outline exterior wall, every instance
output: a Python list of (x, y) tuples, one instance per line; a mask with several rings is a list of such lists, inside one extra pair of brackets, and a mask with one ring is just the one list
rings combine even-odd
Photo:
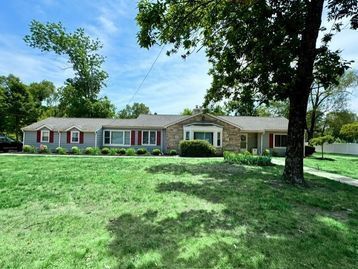
[(254, 148), (258, 149), (258, 134), (256, 133), (248, 133), (248, 151), (251, 152), (252, 152), (253, 147)]
[(184, 131), (183, 126), (190, 124), (190, 123), (201, 122), (211, 123), (219, 125), (223, 127), (222, 150), (239, 151), (240, 149), (240, 139), (239, 135), (240, 133), (240, 129), (232, 125), (225, 122), (219, 120), (208, 115), (199, 114), (199, 115), (192, 117), (188, 119), (175, 124), (168, 127), (166, 131), (166, 146), (165, 151), (168, 151), (172, 149), (179, 150), (179, 145), (180, 141), (184, 139)]
[(287, 133), (277, 132), (265, 132), (263, 136), (263, 144), (262, 149), (263, 151), (267, 149), (269, 149), (272, 154), (279, 156), (285, 156), (286, 152), (286, 148), (278, 148), (272, 147), (274, 148), (270, 148), (269, 139), (270, 134), (276, 134), (287, 135)]
[[(165, 138), (164, 134), (164, 130), (158, 129), (152, 129), (148, 128), (140, 129), (136, 129), (130, 128), (132, 129), (126, 128), (102, 128), (102, 129), (98, 131), (97, 138), (97, 147), (121, 148), (133, 148), (136, 150), (140, 148), (145, 148), (150, 152), (154, 149), (159, 149), (163, 152), (163, 146)], [(103, 134), (105, 130), (123, 130), (134, 131), (135, 133), (135, 144), (133, 145), (113, 146), (104, 145)], [(159, 131), (161, 132), (161, 141), (160, 145), (150, 145), (152, 146), (142, 145), (138, 144), (138, 131), (144, 131), (142, 130)]]
[[(55, 151), (56, 148), (60, 146), (64, 148), (68, 151), (74, 146), (76, 146), (82, 149), (88, 147), (94, 147), (95, 145), (95, 134), (90, 132), (85, 132), (83, 133), (83, 137), (84, 139), (83, 144), (77, 143), (67, 143), (67, 132), (62, 132), (54, 131), (54, 138), (53, 143), (37, 142), (37, 131), (24, 131), (25, 137), (24, 141), (24, 145), (31, 145), (37, 148), (42, 144), (43, 145), (47, 145), (50, 151)], [(44, 128), (42, 129), (46, 129), (48, 128)], [(59, 138), (60, 135), (60, 140)]]

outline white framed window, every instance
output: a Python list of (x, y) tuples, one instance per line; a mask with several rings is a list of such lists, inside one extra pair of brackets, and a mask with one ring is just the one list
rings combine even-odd
[(246, 151), (247, 149), (247, 134), (240, 134), (240, 151)]
[(287, 147), (287, 135), (285, 134), (274, 134), (274, 148), (283, 148)]
[(190, 131), (186, 131), (185, 134), (185, 140), (190, 140)]
[(79, 143), (80, 136), (80, 132), (78, 131), (71, 131), (71, 143)]
[(41, 138), (40, 142), (47, 142), (48, 144), (50, 136), (50, 131), (48, 130), (41, 130)]
[(202, 131), (198, 132), (194, 131), (194, 140), (204, 140), (208, 141), (212, 146), (214, 142), (214, 133), (212, 132), (204, 132)]
[(103, 133), (103, 143), (104, 145), (119, 146), (129, 146), (131, 143), (131, 131), (129, 130), (105, 130)]
[(198, 139), (202, 140), (206, 140), (215, 147), (222, 147), (223, 141), (222, 142), (223, 136), (223, 128), (219, 126), (213, 125), (209, 125), (205, 126), (201, 125), (192, 124), (190, 125), (184, 126), (183, 139), (188, 140), (196, 140)]
[(157, 131), (153, 131), (145, 130), (147, 131), (142, 131), (142, 145), (150, 145), (154, 146), (157, 145)]
[(221, 132), (217, 132), (217, 146), (220, 147), (221, 145)]

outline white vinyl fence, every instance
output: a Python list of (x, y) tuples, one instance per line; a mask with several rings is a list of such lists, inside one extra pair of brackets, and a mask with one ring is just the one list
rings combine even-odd
[[(324, 147), (323, 151), (326, 153), (330, 153), (347, 154), (358, 155), (358, 143), (337, 143), (335, 144), (325, 144)], [(316, 152), (321, 152), (321, 146), (315, 146)]]

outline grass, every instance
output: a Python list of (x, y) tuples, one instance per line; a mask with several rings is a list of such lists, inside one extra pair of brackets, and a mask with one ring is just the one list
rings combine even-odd
[(0, 268), (232, 268), (358, 268), (358, 188), (307, 175), (310, 189), (284, 185), (279, 178), (283, 167), (251, 167), (226, 164), (221, 159), (143, 158), (96, 158), (0, 156)]
[(358, 179), (358, 156), (351, 155), (333, 154), (324, 154), (324, 160), (321, 159), (321, 153), (316, 153), (312, 156), (304, 159), (304, 165), (310, 167), (325, 171), (342, 175)]

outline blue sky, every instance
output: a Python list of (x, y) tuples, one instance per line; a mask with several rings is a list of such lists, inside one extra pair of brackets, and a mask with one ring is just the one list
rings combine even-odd
[[(114, 0), (110, 1), (100, 0), (95, 1), (75, 0), (14, 0), (10, 1), (0, 0), (0, 75), (6, 75), (12, 73), (27, 83), (46, 79), (54, 82), (57, 86), (61, 86), (66, 78), (71, 77), (71, 70), (67, 69), (66, 58), (49, 53), (41, 53), (38, 49), (29, 48), (23, 41), (23, 37), (28, 34), (29, 22), (34, 19), (44, 22), (56, 22), (61, 21), (70, 32), (81, 26), (90, 36), (98, 38), (105, 44), (101, 53), (106, 56), (105, 69), (109, 74), (107, 86), (100, 94), (108, 96), (119, 110), (129, 102), (159, 52), (160, 48), (143, 49), (138, 46), (136, 39), (138, 28), (135, 21), (136, 11), (136, 1), (128, 0)], [(133, 102), (143, 102), (149, 106), (152, 112), (173, 114), (181, 112), (185, 106), (191, 108), (202, 103), (206, 90), (210, 85), (211, 80), (207, 73), (209, 65), (203, 52), (191, 55), (186, 61), (182, 60), (180, 55), (166, 56), (164, 51), (138, 93), (134, 97)], [(343, 58), (355, 61), (353, 68), (358, 69), (358, 33), (350, 30), (345, 30), (334, 38), (331, 48), (343, 50)], [(351, 109), (358, 113), (358, 92), (353, 95), (350, 105)]]

